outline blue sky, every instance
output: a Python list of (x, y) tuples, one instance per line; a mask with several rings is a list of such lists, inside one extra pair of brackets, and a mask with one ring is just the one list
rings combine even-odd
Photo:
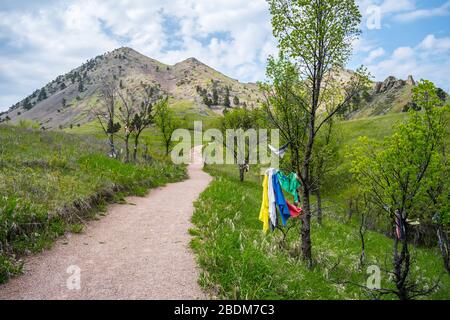
[[(0, 111), (4, 110), (36, 89), (41, 87), (59, 75), (67, 72), (93, 57), (121, 46), (128, 46), (165, 63), (172, 64), (193, 56), (227, 75), (242, 81), (255, 81), (264, 79), (267, 55), (276, 53), (276, 43), (271, 34), (270, 18), (265, 0), (147, 0), (117, 0), (113, 1), (91, 0), (1, 0), (0, 5)], [(446, 91), (450, 91), (450, 19), (450, 0), (357, 0), (363, 15), (361, 38), (354, 43), (354, 55), (347, 66), (353, 69), (362, 64), (366, 65), (376, 80), (383, 80), (390, 75), (405, 79), (411, 73), (416, 79), (425, 78), (431, 80)]]

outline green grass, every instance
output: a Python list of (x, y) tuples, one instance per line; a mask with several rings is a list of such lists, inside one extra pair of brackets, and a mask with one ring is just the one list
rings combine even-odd
[[(366, 267), (359, 269), (358, 265), (360, 250), (360, 243), (358, 231), (355, 225), (342, 223), (326, 217), (322, 227), (313, 222), (312, 229), (313, 256), (316, 263), (312, 271), (298, 258), (299, 246), (299, 221), (291, 219), (289, 223), (294, 224), (288, 235), (286, 243), (287, 249), (280, 249), (282, 235), (279, 230), (272, 233), (264, 234), (258, 218), (262, 194), (261, 179), (255, 169), (247, 175), (245, 182), (239, 183), (237, 169), (233, 166), (207, 166), (205, 170), (214, 177), (214, 181), (203, 193), (195, 205), (196, 209), (192, 220), (196, 227), (190, 232), (194, 236), (191, 245), (197, 254), (199, 264), (202, 270), (199, 282), (206, 289), (219, 298), (234, 299), (369, 299), (364, 290), (355, 285), (344, 283), (348, 280), (361, 285), (367, 283)], [(430, 284), (444, 272), (443, 266), (438, 249), (417, 249), (412, 250), (416, 261), (412, 271), (413, 277), (422, 283)], [(383, 268), (386, 262), (389, 268), (392, 249), (392, 240), (379, 233), (368, 231), (366, 235), (366, 245), (367, 265), (376, 264)], [(444, 274), (440, 289), (427, 298), (438, 299), (447, 299), (450, 295), (450, 277)], [(392, 286), (386, 274), (382, 272), (382, 286)], [(385, 296), (384, 299), (393, 299), (393, 296)], [(325, 217), (331, 216), (331, 212), (326, 212)]]
[[(233, 166), (208, 166), (205, 170), (215, 177), (214, 181), (202, 195), (197, 203), (193, 221), (196, 227), (191, 233), (195, 236), (191, 244), (198, 254), (198, 261), (203, 270), (200, 281), (203, 286), (221, 298), (236, 299), (360, 299), (369, 298), (364, 290), (355, 285), (345, 284), (345, 280), (363, 285), (367, 278), (366, 269), (359, 269), (360, 242), (357, 218), (347, 222), (347, 200), (354, 195), (358, 188), (349, 172), (349, 162), (345, 155), (347, 150), (357, 143), (359, 135), (379, 140), (392, 133), (394, 124), (406, 118), (407, 114), (389, 114), (389, 115), (346, 121), (338, 124), (341, 137), (341, 146), (338, 160), (323, 190), (325, 213), (326, 218), (322, 227), (313, 221), (312, 231), (313, 251), (316, 267), (311, 271), (298, 259), (299, 245), (299, 225), (292, 226), (287, 239), (287, 250), (280, 250), (282, 235), (279, 230), (271, 234), (263, 235), (261, 224), (258, 219), (262, 191), (261, 184), (262, 180), (257, 167), (252, 168), (244, 183), (239, 183), (237, 169)], [(416, 261), (413, 270), (413, 278), (429, 285), (444, 272), (442, 259), (437, 248), (415, 248), (413, 254)], [(366, 235), (366, 265), (375, 264), (382, 268), (391, 266), (392, 239), (373, 231), (368, 231)], [(433, 299), (447, 299), (450, 295), (450, 278), (445, 274), (439, 290), (429, 297)], [(393, 286), (388, 280), (388, 276), (383, 273), (383, 286)], [(291, 220), (290, 223), (299, 224), (299, 221)], [(338, 267), (331, 271), (339, 260)], [(383, 298), (394, 299), (392, 295)], [(385, 228), (380, 224), (379, 229)]]
[(88, 134), (77, 135), (60, 132), (43, 132), (30, 129), (0, 125), (0, 282), (5, 281), (20, 270), (20, 256), (29, 252), (39, 251), (50, 246), (53, 240), (68, 230), (72, 232), (81, 232), (85, 219), (95, 217), (99, 209), (103, 209), (107, 202), (120, 200), (126, 195), (145, 195), (149, 188), (162, 185), (168, 182), (183, 179), (186, 174), (184, 167), (174, 165), (170, 162), (156, 159), (149, 163), (127, 164), (106, 156), (106, 143), (104, 137), (100, 140)]
[[(371, 139), (381, 141), (384, 137), (392, 135), (396, 124), (407, 119), (408, 113), (397, 113), (380, 116), (344, 121), (337, 124), (337, 132), (340, 137), (340, 141), (338, 158), (336, 162), (332, 164), (331, 170), (325, 180), (322, 192), (325, 199), (324, 206), (333, 206), (335, 209), (334, 215), (345, 220), (348, 209), (348, 200), (354, 198), (358, 191), (358, 186), (350, 173), (351, 160), (347, 155), (348, 151), (358, 143), (358, 138), (365, 135)], [(386, 232), (390, 226), (382, 222), (375, 215), (373, 219), (379, 231)], [(450, 135), (447, 135), (446, 140), (447, 144), (450, 143)]]
[(204, 130), (218, 126), (217, 125), (217, 121), (219, 118), (219, 116), (211, 110), (206, 108), (201, 108), (192, 101), (186, 100), (179, 100), (177, 101), (171, 101), (170, 107), (174, 110), (175, 114), (181, 121), (181, 126), (190, 130), (194, 130), (194, 121), (202, 121), (203, 127)]

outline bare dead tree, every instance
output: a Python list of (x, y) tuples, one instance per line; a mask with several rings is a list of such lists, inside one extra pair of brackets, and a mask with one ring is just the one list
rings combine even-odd
[(97, 119), (104, 133), (107, 135), (110, 148), (109, 156), (113, 158), (117, 158), (117, 153), (114, 140), (114, 136), (120, 129), (120, 124), (117, 122), (115, 122), (116, 116), (117, 91), (117, 87), (114, 81), (108, 79), (104, 79), (101, 86), (99, 96), (99, 104), (91, 109), (93, 114)]
[(132, 125), (134, 129), (134, 144), (133, 157), (134, 161), (137, 161), (137, 156), (139, 141), (141, 135), (144, 130), (154, 123), (154, 116), (153, 111), (154, 103), (159, 99), (161, 99), (161, 95), (159, 93), (159, 86), (155, 86), (143, 85), (138, 92), (140, 99), (137, 105), (137, 109), (132, 122)]
[[(384, 296), (396, 296), (401, 300), (404, 298), (401, 291), (397, 287), (393, 288), (386, 287), (372, 288), (353, 280), (347, 280), (351, 278), (347, 267), (341, 268), (339, 273), (337, 270), (342, 260), (339, 256), (337, 261), (331, 269), (329, 273), (331, 274), (330, 281), (340, 285), (348, 285), (360, 288), (362, 290), (363, 294), (374, 300), (379, 300)], [(409, 282), (407, 286), (408, 295), (406, 299), (411, 300), (429, 295), (439, 289), (441, 281), (441, 276), (437, 278), (425, 289), (423, 285), (417, 282)], [(388, 255), (384, 262), (384, 267), (380, 267), (380, 271), (386, 275), (395, 277), (395, 273), (388, 266)], [(373, 265), (381, 266), (382, 264), (378, 261), (373, 261)], [(332, 274), (336, 272), (336, 276)]]
[(136, 102), (133, 90), (128, 89), (119, 90), (118, 93), (121, 103), (121, 105), (118, 109), (118, 119), (120, 120), (121, 124), (124, 129), (124, 134), (123, 138), (125, 145), (125, 162), (129, 162), (130, 158), (129, 145), (129, 139), (134, 129), (132, 125), (132, 122), (134, 118), (135, 112), (134, 106)]

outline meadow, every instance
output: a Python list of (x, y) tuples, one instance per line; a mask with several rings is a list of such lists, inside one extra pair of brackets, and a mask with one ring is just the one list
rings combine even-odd
[[(335, 167), (325, 186), (324, 221), (320, 226), (314, 216), (311, 234), (315, 267), (310, 270), (300, 258), (300, 242), (299, 237), (300, 223), (299, 219), (290, 219), (287, 228), (266, 234), (262, 230), (262, 224), (258, 219), (262, 193), (260, 170), (256, 165), (247, 175), (244, 182), (240, 182), (236, 166), (209, 165), (204, 169), (213, 176), (214, 180), (197, 202), (193, 220), (195, 227), (190, 231), (194, 238), (190, 244), (198, 256), (198, 262), (202, 269), (200, 284), (217, 298), (232, 299), (370, 299), (377, 298), (373, 293), (363, 288), (369, 276), (366, 269), (373, 264), (384, 270), (391, 268), (393, 239), (383, 233), (372, 230), (365, 231), (366, 260), (362, 266), (359, 261), (361, 249), (358, 216), (347, 217), (347, 200), (356, 187), (352, 181), (345, 152), (362, 134), (378, 140), (391, 133), (393, 125), (404, 118), (404, 113), (343, 122), (339, 124), (343, 148)], [(434, 299), (447, 299), (450, 295), (450, 279), (444, 270), (439, 248), (414, 245), (412, 253), (414, 261), (411, 278), (430, 288), (439, 280), (439, 287), (433, 294), (421, 298)], [(382, 271), (381, 283), (383, 288), (393, 288), (388, 272)], [(394, 295), (384, 295), (382, 299), (396, 299)], [(384, 230), (383, 226), (377, 225), (377, 229)]]
[(30, 126), (23, 127), (0, 125), (0, 283), (21, 272), (22, 266), (21, 257), (26, 254), (40, 251), (51, 246), (52, 241), (66, 232), (81, 232), (87, 220), (100, 218), (108, 202), (122, 202), (125, 195), (146, 195), (148, 189), (185, 178), (186, 174), (184, 167), (174, 165), (149, 148), (152, 161), (140, 161), (136, 164), (123, 162), (107, 157), (107, 146), (104, 137), (100, 139), (101, 135), (75, 134), (35, 130)]

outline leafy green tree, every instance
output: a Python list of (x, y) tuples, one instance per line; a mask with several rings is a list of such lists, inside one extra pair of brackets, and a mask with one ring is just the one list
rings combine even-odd
[(179, 124), (174, 114), (173, 110), (169, 108), (168, 98), (166, 97), (155, 104), (155, 109), (154, 120), (162, 135), (165, 147), (165, 151), (166, 155), (169, 155), (172, 143), (172, 139), (171, 138), (174, 131), (178, 128)]
[(360, 185), (361, 190), (367, 195), (367, 199), (384, 212), (385, 216), (393, 226), (394, 241), (393, 248), (393, 270), (395, 289), (384, 289), (384, 293), (395, 294), (402, 300), (409, 299), (429, 293), (431, 289), (423, 289), (418, 281), (411, 276), (413, 262), (409, 248), (409, 242), (411, 238), (411, 229), (410, 222), (414, 220), (424, 221), (431, 220), (437, 212), (443, 215), (448, 208), (448, 194), (434, 199), (435, 203), (431, 208), (425, 205), (429, 198), (429, 191), (441, 184), (442, 175), (449, 171), (442, 159), (446, 156), (442, 151), (446, 136), (448, 136), (446, 120), (448, 116), (449, 106), (437, 107), (440, 103), (433, 84), (428, 81), (422, 81), (413, 90), (413, 100), (424, 112), (420, 112), (410, 108), (408, 119), (402, 123), (397, 124), (393, 135), (380, 142), (371, 141), (365, 137), (360, 139), (352, 154), (352, 171)]
[(259, 110), (252, 110), (240, 108), (238, 109), (231, 109), (224, 113), (224, 116), (221, 120), (221, 125), (223, 136), (227, 138), (227, 140), (222, 141), (224, 147), (230, 147), (233, 143), (233, 154), (234, 160), (238, 167), (240, 182), (244, 181), (245, 174), (249, 169), (249, 159), (251, 151), (250, 148), (250, 138), (244, 136), (243, 145), (235, 141), (240, 137), (233, 137), (233, 140), (228, 140), (226, 131), (231, 128), (234, 132), (238, 132), (238, 130), (243, 130), (240, 132), (244, 133), (249, 130), (258, 128), (261, 116)]
[(289, 148), (290, 170), (299, 173), (301, 165), (300, 160), (301, 151), (304, 147), (305, 133), (305, 119), (309, 115), (302, 105), (298, 103), (297, 92), (300, 88), (300, 80), (298, 72), (294, 64), (288, 61), (281, 52), (278, 61), (270, 56), (267, 66), (267, 76), (271, 81), (260, 85), (261, 91), (264, 93), (265, 100), (262, 104), (263, 109), (266, 113), (272, 126), (279, 129), (282, 139), (282, 143), (289, 143)]
[(340, 145), (340, 136), (337, 131), (338, 129), (331, 117), (324, 126), (324, 130), (319, 131), (317, 138), (316, 145), (313, 151), (312, 171), (313, 183), (313, 192), (316, 197), (316, 210), (317, 220), (319, 224), (322, 224), (323, 215), (322, 204), (322, 188), (330, 172), (335, 169), (338, 158), (338, 152)]
[(305, 132), (298, 144), (302, 146), (297, 173), (302, 181), (302, 199), (303, 210), (301, 230), (301, 246), (303, 258), (312, 266), (312, 247), (310, 233), (311, 208), (310, 197), (314, 184), (311, 169), (311, 164), (313, 160), (313, 151), (317, 135), (322, 127), (343, 108), (347, 106), (353, 96), (368, 84), (361, 72), (354, 75), (351, 83), (345, 84), (342, 94), (335, 98), (326, 116), (320, 113), (319, 108), (329, 96), (326, 91), (335, 89), (330, 80), (325, 87), (325, 80), (330, 77), (333, 69), (343, 66), (350, 56), (352, 49), (352, 43), (360, 33), (359, 26), (361, 19), (361, 15), (355, 1), (351, 0), (268, 0), (272, 19), (273, 33), (278, 42), (279, 49), (298, 71), (299, 81), (297, 89), (292, 93), (299, 107), (304, 109), (306, 116), (298, 126), (305, 128)]

